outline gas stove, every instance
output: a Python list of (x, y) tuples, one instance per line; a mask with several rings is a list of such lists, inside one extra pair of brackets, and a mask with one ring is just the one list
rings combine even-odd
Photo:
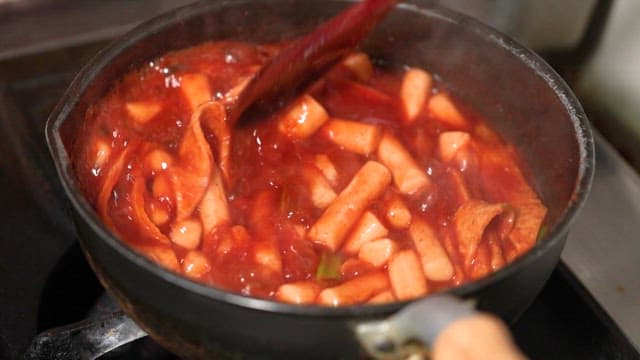
[[(80, 46), (66, 44), (60, 49), (36, 53), (0, 64), (0, 210), (0, 358), (52, 359), (87, 358), (87, 345), (76, 331), (79, 326), (111, 326), (142, 338), (102, 355), (100, 359), (171, 359), (176, 358), (142, 333), (117, 307), (100, 284), (86, 262), (78, 243), (68, 207), (45, 143), (44, 125), (48, 115), (79, 68), (102, 44), (94, 41)], [(624, 161), (604, 138), (596, 134), (597, 168), (592, 194), (581, 214), (574, 223), (562, 259), (543, 290), (528, 309), (511, 327), (517, 343), (530, 358), (640, 359), (640, 264), (632, 259), (640, 253), (640, 243), (634, 241), (640, 229), (640, 178)], [(68, 339), (62, 347), (52, 346), (48, 340), (53, 337)], [(111, 336), (125, 336), (113, 332)], [(106, 337), (105, 343), (114, 340)]]

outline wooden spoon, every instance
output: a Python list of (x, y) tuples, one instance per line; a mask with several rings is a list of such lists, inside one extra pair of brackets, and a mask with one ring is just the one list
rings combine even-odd
[(320, 77), (335, 64), (348, 54), (370, 31), (399, 0), (365, 0), (349, 7), (331, 19), (323, 23), (309, 34), (297, 40), (284, 49), (264, 66), (253, 78), (239, 95), (237, 102), (227, 110), (227, 122), (232, 129), (241, 117), (244, 119), (254, 117), (258, 114), (272, 111), (281, 107), (294, 96)]

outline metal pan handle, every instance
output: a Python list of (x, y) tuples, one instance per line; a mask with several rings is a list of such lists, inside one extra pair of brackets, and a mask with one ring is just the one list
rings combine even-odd
[(53, 359), (94, 359), (118, 347), (148, 335), (142, 330), (126, 315), (121, 310), (111, 314), (96, 318), (92, 318), (46, 331), (38, 335), (32, 342), (24, 356), (24, 360)]
[(356, 324), (353, 331), (365, 350), (376, 359), (427, 359), (433, 356), (439, 360), (452, 359), (483, 359), (488, 358), (510, 360), (526, 359), (515, 345), (505, 324), (495, 316), (475, 310), (474, 301), (465, 301), (451, 295), (437, 294), (412, 303), (387, 319)]

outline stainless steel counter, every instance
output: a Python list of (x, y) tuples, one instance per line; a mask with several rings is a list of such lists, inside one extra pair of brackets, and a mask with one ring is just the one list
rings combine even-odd
[(195, 0), (139, 0), (135, 1), (117, 0), (69, 0), (63, 1), (41, 0), (24, 0), (0, 1), (0, 60), (9, 59), (77, 45), (109, 39), (119, 36), (141, 22), (176, 7), (185, 5)]
[(610, 144), (596, 133), (596, 171), (591, 193), (582, 211), (572, 225), (566, 247), (562, 255), (562, 260), (640, 352), (640, 177), (623, 159)]

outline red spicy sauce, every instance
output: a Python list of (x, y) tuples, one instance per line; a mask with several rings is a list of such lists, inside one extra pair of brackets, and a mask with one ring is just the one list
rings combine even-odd
[[(80, 148), (73, 161), (82, 188), (105, 222), (121, 239), (161, 265), (201, 282), (246, 295), (296, 303), (335, 305), (393, 301), (418, 296), (488, 275), (533, 246), (546, 210), (522, 176), (516, 154), (478, 117), (463, 108), (425, 70), (415, 69), (392, 73), (372, 67), (366, 54), (353, 54), (291, 105), (267, 119), (226, 129), (221, 105), (231, 106), (243, 84), (277, 51), (279, 47), (230, 42), (215, 42), (169, 53), (122, 77), (100, 101), (88, 110)], [(347, 210), (335, 204), (349, 204)]]

